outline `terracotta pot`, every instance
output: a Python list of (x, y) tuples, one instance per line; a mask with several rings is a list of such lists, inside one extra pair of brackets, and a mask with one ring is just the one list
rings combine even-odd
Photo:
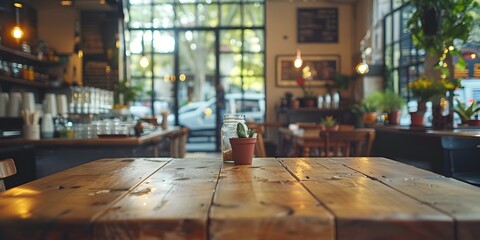
[(377, 113), (375, 112), (368, 112), (363, 115), (363, 122), (366, 124), (371, 124), (376, 122), (377, 120)]
[(411, 112), (413, 113), (410, 113), (411, 119), (411, 126), (423, 126), (424, 117), (424, 113), (415, 112)]
[(337, 131), (339, 130), (339, 126), (338, 124), (336, 125), (329, 126), (321, 125), (320, 126), (320, 130), (323, 131)]
[(480, 120), (467, 120), (466, 122), (468, 126), (480, 126)]
[(298, 98), (300, 106), (301, 107), (315, 107), (316, 105), (316, 101), (317, 99), (313, 97), (304, 97), (302, 98)]
[(252, 163), (252, 158), (253, 160), (255, 146), (257, 139), (255, 138), (230, 138), (229, 140), (232, 147), (232, 157), (235, 165), (247, 165)]
[(394, 112), (390, 112), (386, 113), (388, 114), (388, 120), (390, 125), (398, 125), (400, 122), (401, 111), (392, 111)]

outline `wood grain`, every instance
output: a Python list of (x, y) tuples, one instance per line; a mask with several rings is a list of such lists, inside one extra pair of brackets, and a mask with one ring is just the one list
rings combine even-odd
[(91, 222), (100, 214), (116, 201), (166, 163), (166, 159), (142, 159), (106, 159), (85, 164), (48, 177), (40, 179), (7, 191), (0, 195), (0, 239), (79, 239), (90, 238), (91, 232)]
[(209, 234), (210, 239), (334, 239), (335, 235), (333, 217), (330, 213), (320, 206), (316, 200), (273, 158), (267, 159), (254, 159), (253, 165), (239, 166), (226, 163), (220, 175), (216, 193), (211, 211), (210, 219)]
[(353, 169), (378, 180), (385, 184), (402, 192), (422, 202), (447, 213), (455, 219), (456, 227), (457, 239), (480, 239), (480, 192), (479, 188), (459, 181), (451, 178), (447, 178), (437, 174), (408, 165), (384, 158), (348, 158), (346, 159), (337, 159), (337, 161), (342, 163)]
[(110, 209), (95, 223), (94, 234), (94, 239), (207, 239), (207, 227), (208, 213), (215, 189), (222, 162), (221, 160), (175, 159), (161, 169), (119, 201)]
[(404, 194), (377, 181), (349, 168), (338, 162), (328, 158), (316, 159), (283, 159), (282, 163), (315, 195), (318, 200), (334, 213), (336, 220), (337, 239), (454, 239), (454, 221), (447, 215)]

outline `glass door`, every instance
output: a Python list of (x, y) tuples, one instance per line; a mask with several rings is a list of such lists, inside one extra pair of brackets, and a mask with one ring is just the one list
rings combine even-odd
[(218, 149), (216, 145), (218, 134), (217, 107), (216, 88), (218, 81), (217, 58), (216, 50), (217, 42), (216, 32), (211, 30), (177, 30), (176, 69), (176, 96), (175, 103), (177, 111), (176, 118), (176, 124), (190, 128), (189, 136), (190, 146), (193, 151), (198, 150), (193, 148), (197, 148), (202, 151), (214, 151)]

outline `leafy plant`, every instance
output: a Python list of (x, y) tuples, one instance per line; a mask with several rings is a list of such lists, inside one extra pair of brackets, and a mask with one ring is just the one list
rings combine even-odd
[(460, 117), (463, 123), (471, 119), (471, 117), (480, 112), (480, 104), (478, 104), (475, 100), (468, 106), (457, 99), (455, 99), (457, 104), (454, 110)]
[(396, 93), (391, 90), (385, 90), (383, 93), (382, 102), (381, 104), (383, 111), (387, 112), (391, 112), (400, 110), (405, 104), (405, 99), (404, 101), (403, 97)]
[(127, 80), (128, 79), (123, 79), (125, 80), (120, 81), (116, 92), (117, 94), (116, 99), (116, 103), (119, 104), (120, 102), (119, 97), (121, 93), (123, 96), (124, 104), (128, 104), (129, 102), (134, 101), (138, 94), (142, 92), (142, 90), (143, 90), (141, 85), (132, 86)]
[(238, 138), (252, 138), (254, 135), (254, 131), (251, 129), (245, 128), (245, 126), (241, 123), (237, 123), (237, 130), (236, 128)]
[[(448, 64), (452, 65), (451, 58), (447, 55), (456, 56), (460, 54), (459, 50), (449, 47), (454, 45), (454, 40), (467, 41), (473, 28), (478, 22), (475, 18), (474, 13), (479, 5), (477, 0), (409, 0), (408, 3), (415, 8), (407, 24), (412, 34), (413, 42), (417, 48), (425, 49), (430, 55), (439, 57), (438, 61), (445, 61), (446, 57), (450, 62), (445, 66), (440, 69), (443, 73), (453, 75), (453, 70)], [(464, 60), (460, 57), (457, 64), (460, 67), (465, 66)]]
[(327, 116), (321, 120), (321, 124), (325, 126), (333, 126), (337, 124), (336, 120), (332, 117), (334, 116), (328, 115), (330, 116)]

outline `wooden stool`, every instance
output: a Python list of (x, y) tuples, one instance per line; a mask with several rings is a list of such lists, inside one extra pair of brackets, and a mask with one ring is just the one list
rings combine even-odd
[(0, 160), (0, 192), (2, 192), (6, 190), (5, 187), (3, 180), (5, 178), (13, 175), (17, 173), (16, 168), (13, 160), (11, 159), (2, 159), (4, 160)]

